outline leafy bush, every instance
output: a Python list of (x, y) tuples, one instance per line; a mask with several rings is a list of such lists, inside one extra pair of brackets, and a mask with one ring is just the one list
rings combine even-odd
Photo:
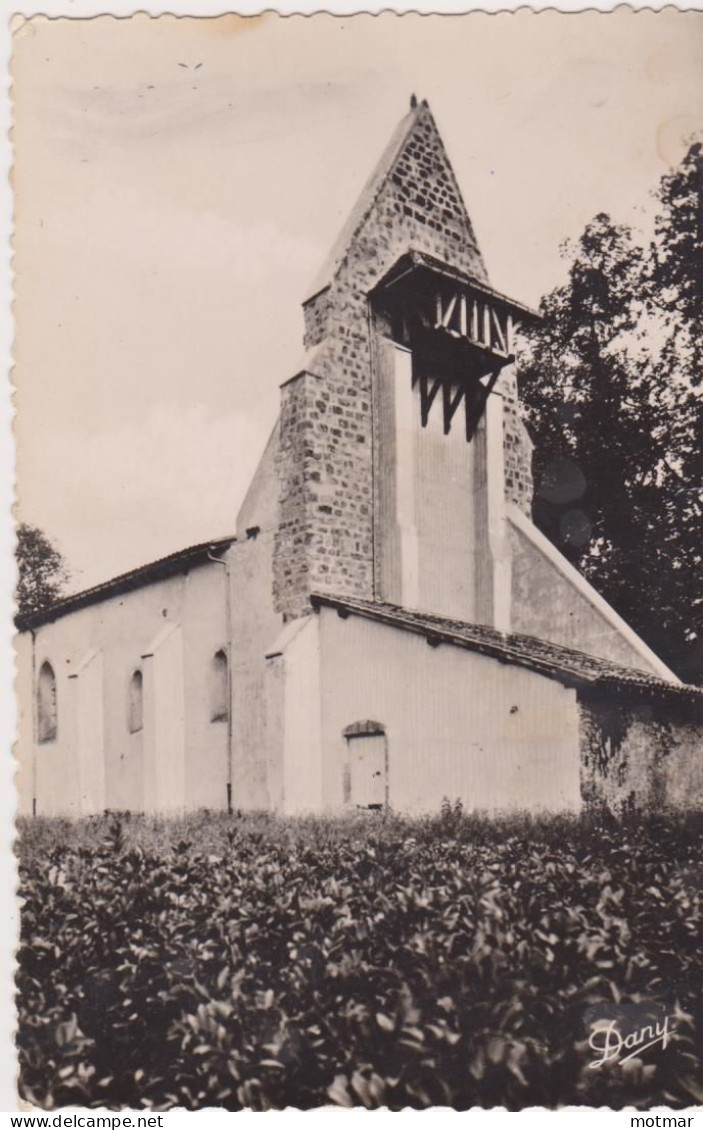
[[(252, 1109), (349, 1105), (402, 1107), (504, 1105), (513, 1111), (531, 1105), (687, 1106), (703, 1100), (700, 1086), (701, 972), (698, 950), (703, 854), (700, 830), (662, 819), (645, 823), (520, 815), (488, 819), (447, 803), (436, 818), (412, 820), (377, 815), (335, 820), (201, 814), (181, 819), (97, 818), (78, 822), (38, 819), (21, 823), (18, 843), (23, 904), (18, 979), (19, 1047), (22, 1093), (46, 1109), (64, 1105)], [(613, 1017), (629, 1032), (653, 1014), (670, 1016), (675, 1038), (627, 1062), (590, 1069), (589, 1020)]]

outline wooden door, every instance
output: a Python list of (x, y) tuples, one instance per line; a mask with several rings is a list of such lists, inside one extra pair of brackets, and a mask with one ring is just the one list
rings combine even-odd
[(379, 809), (387, 804), (387, 770), (386, 739), (384, 734), (364, 734), (348, 738), (349, 756), (350, 803), (355, 807)]

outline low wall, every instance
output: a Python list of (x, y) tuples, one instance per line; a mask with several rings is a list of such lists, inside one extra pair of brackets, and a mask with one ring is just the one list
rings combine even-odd
[(580, 702), (580, 731), (582, 774), (582, 794), (588, 806), (604, 806), (616, 814), (628, 810), (657, 811), (670, 807), (684, 812), (703, 809), (703, 718), (691, 708), (651, 702), (625, 702), (606, 697), (592, 698)]

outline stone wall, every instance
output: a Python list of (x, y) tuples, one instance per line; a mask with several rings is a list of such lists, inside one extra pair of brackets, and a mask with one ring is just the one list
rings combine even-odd
[(665, 809), (684, 811), (699, 811), (703, 805), (703, 710), (651, 701), (628, 702), (602, 693), (597, 697), (590, 695), (580, 701), (580, 735), (582, 774), (582, 794), (586, 807), (606, 807), (615, 814), (631, 811), (661, 812)]
[(348, 595), (368, 596), (372, 586), (372, 480), (370, 472), (370, 393), (363, 394), (356, 384), (322, 379), (311, 373), (304, 373), (283, 388), (279, 446), (277, 465), (280, 487), (279, 523), (274, 556), (274, 595), (276, 608), (288, 620), (307, 611), (309, 591), (343, 592)]
[(504, 406), (505, 484), (506, 501), (516, 504), (527, 517), (531, 517), (533, 492), (532, 465), (533, 445), (523, 421), (518, 395), (517, 374), (515, 365), (509, 365), (503, 370), (496, 385), (496, 391), (502, 395)]
[[(423, 102), (409, 118), (406, 138), (361, 209), (345, 253), (331, 265), (328, 284), (305, 304), (306, 346), (315, 352), (307, 366), (320, 380), (308, 375), (286, 384), (282, 390), (280, 474), (281, 482), (280, 530), (275, 552), (275, 595), (278, 608), (287, 619), (305, 612), (310, 589), (372, 599), (375, 595), (373, 490), (374, 468), (372, 407), (374, 400), (373, 358), (374, 344), (368, 293), (404, 251), (414, 248), (450, 263), (484, 282), (487, 275), (456, 182), (430, 111)], [(514, 374), (504, 380), (510, 497), (524, 507), (529, 501), (529, 442), (520, 420)]]

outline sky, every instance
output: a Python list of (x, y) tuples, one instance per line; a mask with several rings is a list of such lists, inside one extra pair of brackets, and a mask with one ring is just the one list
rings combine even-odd
[(237, 509), (276, 419), (280, 383), (296, 372), (303, 354), (301, 301), (413, 93), (428, 99), (459, 181), (494, 287), (535, 306), (565, 275), (559, 247), (600, 211), (646, 230), (653, 209), (651, 194), (661, 176), (682, 158), (688, 139), (703, 127), (703, 12), (618, 10), (614, 13), (422, 16), (155, 18), (31, 19), (14, 34), (15, 360), (18, 518), (42, 527), (62, 548), (77, 590), (190, 544), (234, 532)]

